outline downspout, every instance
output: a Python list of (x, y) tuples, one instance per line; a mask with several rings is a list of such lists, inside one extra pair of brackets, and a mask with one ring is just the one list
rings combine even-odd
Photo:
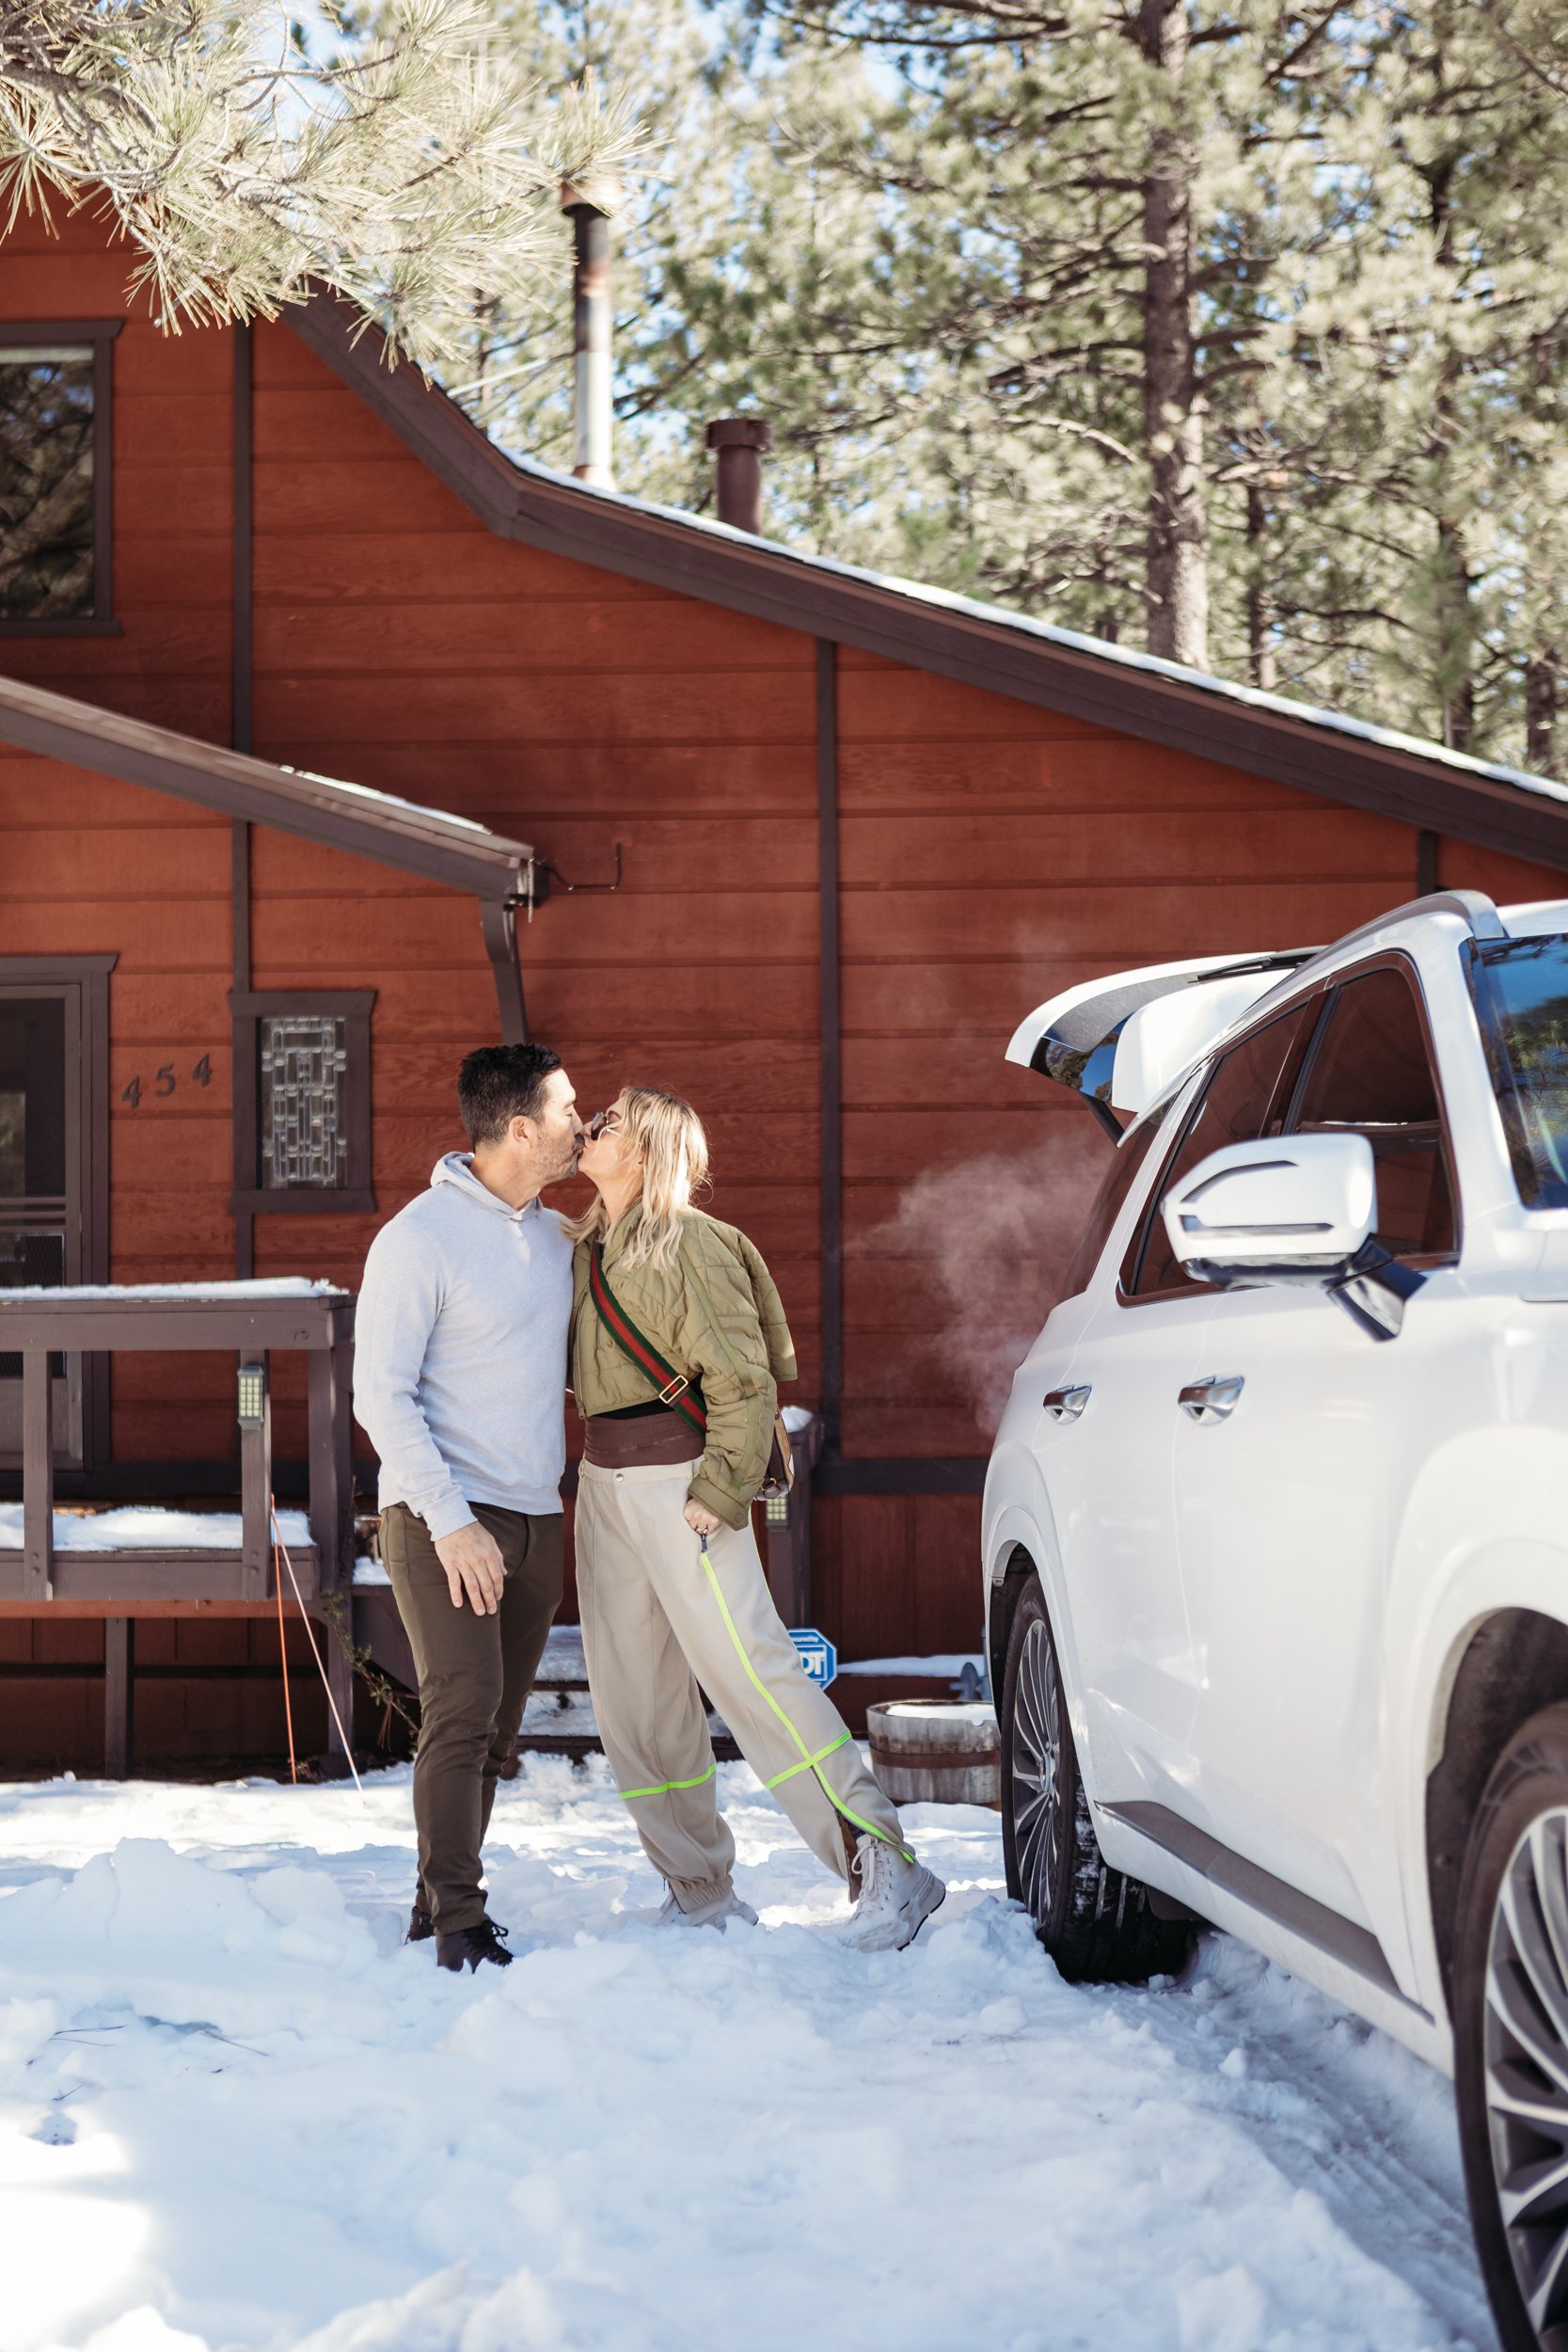
[(480, 906), (482, 933), (494, 977), (499, 1007), (501, 1043), (529, 1043), (530, 1038), (515, 929), (515, 907), (511, 896), (481, 899)]

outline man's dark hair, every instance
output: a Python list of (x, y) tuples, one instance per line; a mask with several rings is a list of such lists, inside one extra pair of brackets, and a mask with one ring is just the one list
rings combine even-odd
[(548, 1076), (562, 1067), (561, 1058), (552, 1049), (536, 1043), (486, 1046), (469, 1053), (461, 1063), (458, 1075), (458, 1101), (463, 1125), (472, 1146), (499, 1142), (515, 1117), (538, 1118)]

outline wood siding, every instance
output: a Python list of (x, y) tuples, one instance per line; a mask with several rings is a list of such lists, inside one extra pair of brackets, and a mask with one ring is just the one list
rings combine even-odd
[[(820, 1393), (820, 1249), (816, 645), (808, 635), (495, 538), (279, 321), (254, 331), (254, 749), (262, 756), (400, 792), (532, 841), (574, 882), (607, 879), (620, 841), (626, 880), (618, 895), (558, 895), (520, 934), (531, 1028), (562, 1052), (588, 1109), (630, 1077), (675, 1088), (699, 1104), (714, 1144), (714, 1210), (751, 1231), (775, 1268), (797, 1332), (804, 1403)], [(845, 652), (839, 666), (847, 1454), (980, 1456), (1009, 1365), (1049, 1306), (1106, 1148), (1080, 1105), (1000, 1058), (1013, 1024), (1048, 993), (1096, 973), (1169, 956), (1324, 941), (1416, 892), (1418, 839), (1412, 828), (868, 655)], [(122, 1279), (229, 1273), (229, 827), (135, 788), (11, 757), (0, 761), (0, 953), (114, 950), (113, 1272)], [(459, 1142), (451, 1083), (459, 1055), (498, 1032), (473, 900), (261, 831), (253, 846), (253, 979), (257, 989), (372, 987), (375, 1217), (261, 1217), (256, 1268), (356, 1282), (371, 1232), (422, 1187), (436, 1155)], [(116, 342), (116, 599), (123, 638), (7, 643), (0, 667), (223, 741), (229, 735), (232, 337), (214, 331), (168, 339), (135, 317)], [(816, 1615), (848, 1656), (977, 1645), (976, 1499), (846, 1496), (816, 1506)], [(232, 1450), (227, 1375), (143, 1359), (116, 1372), (115, 1441), (125, 1458), (222, 1455)], [(25, 228), (8, 244), (0, 313), (11, 318), (115, 315), (130, 264), (78, 221), (52, 246)], [(1445, 841), (1438, 874), (1512, 898), (1560, 893), (1560, 877)], [(209, 1056), (213, 1082), (130, 1108), (118, 1098), (128, 1078)], [(286, 1384), (278, 1450), (301, 1445)]]

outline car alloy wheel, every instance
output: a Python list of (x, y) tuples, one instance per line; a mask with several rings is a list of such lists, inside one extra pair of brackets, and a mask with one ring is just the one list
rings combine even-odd
[(1519, 2291), (1539, 2342), (1550, 2345), (1568, 2343), (1568, 1805), (1539, 1814), (1519, 1837), (1502, 1874), (1494, 1905), (1485, 1976), (1485, 2097), (1497, 2203)]
[(1037, 1926), (1052, 1920), (1061, 1879), (1063, 1834), (1060, 1792), (1062, 1695), (1053, 1645), (1044, 1618), (1036, 1618), (1027, 1627), (1018, 1665), (1011, 1743), (1011, 1789), (1013, 1832), (1021, 1897)]
[(999, 1720), (1001, 1733), (1003, 1835), (1009, 1895), (1027, 1909), (1039, 1940), (1068, 1980), (1137, 1980), (1181, 1966), (1189, 1944), (1188, 1927), (1152, 1913), (1145, 1887), (1107, 1866), (1100, 1850), (1089, 1802), (1081, 1778), (1060, 1660), (1038, 1576), (1032, 1572), (1016, 1578), (1008, 1618)]

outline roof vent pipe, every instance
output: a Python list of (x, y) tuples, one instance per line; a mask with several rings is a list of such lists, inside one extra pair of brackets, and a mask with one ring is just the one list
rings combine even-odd
[(714, 421), (706, 427), (706, 448), (717, 452), (717, 514), (721, 521), (755, 535), (762, 532), (762, 457), (772, 446), (771, 427), (764, 419), (738, 417)]
[(562, 211), (573, 221), (575, 240), (574, 307), (575, 377), (573, 476), (607, 490), (615, 487), (611, 461), (612, 398), (610, 216), (600, 206), (585, 199), (569, 182), (562, 183)]

